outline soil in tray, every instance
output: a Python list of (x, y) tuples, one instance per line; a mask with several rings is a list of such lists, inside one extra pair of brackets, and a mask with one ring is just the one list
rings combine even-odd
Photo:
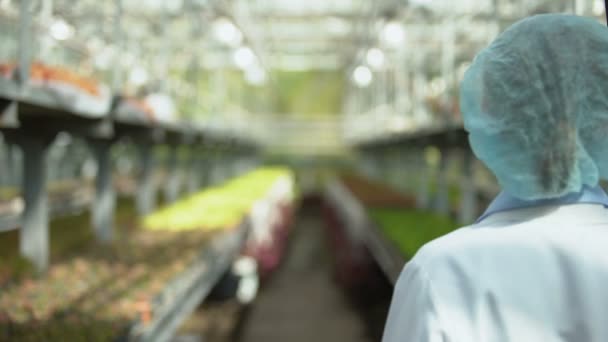
[[(54, 202), (62, 202), (71, 198), (76, 193), (81, 193), (92, 187), (88, 182), (77, 181), (79, 182), (69, 181), (59, 181), (49, 185), (48, 198), (49, 203)], [(15, 205), (15, 200), (19, 200), (21, 195), (19, 188), (9, 187), (0, 187), (0, 215), (19, 214), (21, 205)]]
[(51, 225), (51, 264), (46, 274), (37, 276), (27, 266), (18, 273), (13, 272), (9, 260), (15, 260), (18, 238), (15, 234), (0, 235), (0, 246), (3, 274), (0, 298), (0, 341), (16, 340), (23, 341), (101, 341), (112, 340), (125, 334), (130, 324), (136, 320), (149, 321), (153, 314), (153, 299), (170, 279), (185, 269), (201, 251), (215, 233), (201, 230), (192, 230), (184, 232), (148, 231), (135, 228), (132, 201), (121, 200), (118, 210), (115, 242), (108, 245), (100, 245), (94, 241), (88, 224), (89, 214), (84, 214), (53, 221)]
[(389, 240), (393, 241), (407, 260), (412, 257), (425, 243), (450, 232), (457, 228), (458, 224), (450, 218), (439, 214), (415, 209), (415, 200), (391, 189), (387, 186), (370, 181), (361, 177), (351, 175), (342, 177), (342, 181), (351, 192), (366, 208), (370, 217)]
[(361, 201), (364, 206), (369, 207), (381, 207), (404, 208), (411, 208), (415, 207), (415, 199), (404, 195), (395, 190), (385, 185), (374, 182), (359, 176), (350, 174), (341, 176), (341, 180), (346, 187), (350, 190), (353, 195)]
[(228, 342), (235, 341), (244, 313), (247, 308), (234, 299), (222, 301), (218, 300), (212, 301), (207, 301), (198, 308), (181, 326), (178, 330), (177, 335), (179, 341), (179, 337), (191, 337), (198, 340), (208, 342)]

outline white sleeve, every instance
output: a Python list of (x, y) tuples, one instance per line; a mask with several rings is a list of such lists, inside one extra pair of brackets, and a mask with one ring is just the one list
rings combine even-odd
[(448, 340), (444, 330), (440, 326), (431, 286), (430, 281), (424, 271), (413, 260), (405, 268), (400, 276), (395, 288), (389, 313), (383, 336), (383, 342), (447, 342)]

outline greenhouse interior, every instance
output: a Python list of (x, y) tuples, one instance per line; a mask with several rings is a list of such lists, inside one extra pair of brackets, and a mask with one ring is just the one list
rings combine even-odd
[(381, 341), (395, 283), (406, 262), (427, 242), (475, 221), (501, 189), (494, 175), (473, 155), (461, 116), (459, 85), (475, 56), (508, 27), (523, 18), (542, 13), (571, 13), (605, 23), (605, 2), (596, 0), (307, 0), (0, 0), (0, 341)]

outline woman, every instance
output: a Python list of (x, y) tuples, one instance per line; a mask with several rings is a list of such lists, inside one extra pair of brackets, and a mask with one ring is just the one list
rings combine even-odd
[(477, 222), (429, 243), (406, 265), (396, 286), (384, 336), (384, 342), (423, 342), (455, 341), (459, 342), (534, 341), (608, 342), (608, 197), (598, 185), (599, 177), (608, 178), (608, 28), (592, 20), (574, 16), (553, 14), (532, 17), (516, 23), (477, 56), (466, 74), (461, 87), (461, 107), (472, 150), (495, 174), (503, 190)]

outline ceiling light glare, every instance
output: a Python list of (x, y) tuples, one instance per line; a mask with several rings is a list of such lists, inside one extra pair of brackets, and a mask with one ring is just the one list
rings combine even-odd
[(432, 0), (409, 0), (408, 3), (415, 6), (426, 6), (431, 4)]
[(11, 0), (0, 0), (0, 9), (5, 10), (5, 11), (14, 10), (13, 3), (12, 5)]
[(91, 39), (87, 40), (86, 45), (90, 52), (95, 53), (99, 52), (103, 49), (105, 45), (104, 41), (97, 37), (92, 37)]
[(381, 34), (381, 40), (388, 45), (392, 47), (399, 47), (404, 43), (405, 39), (405, 32), (404, 28), (400, 23), (396, 22), (388, 22), (383, 28)]
[(377, 70), (382, 68), (384, 66), (385, 60), (385, 56), (383, 52), (378, 48), (373, 48), (369, 49), (366, 55), (366, 60), (368, 65)]
[(255, 63), (256, 59), (255, 55), (252, 50), (248, 47), (240, 47), (234, 51), (233, 57), (233, 61), (235, 65), (241, 69), (245, 70), (252, 66)]
[(393, 132), (398, 133), (405, 131), (411, 128), (412, 124), (410, 119), (402, 115), (396, 115), (398, 116), (393, 116), (388, 120), (389, 124), (389, 128), (388, 126), (389, 131)]
[(335, 36), (340, 36), (348, 34), (351, 30), (351, 24), (347, 21), (338, 17), (331, 16), (326, 19), (327, 27), (327, 31), (331, 34)]
[(266, 73), (261, 67), (257, 66), (249, 68), (245, 71), (245, 80), (251, 85), (256, 86), (260, 86), (266, 83), (267, 77)]
[(141, 86), (148, 82), (149, 78), (149, 76), (147, 72), (143, 67), (139, 66), (132, 69), (129, 75), (129, 82), (134, 85), (137, 86)]
[(130, 67), (134, 65), (136, 63), (137, 59), (137, 58), (133, 53), (129, 52), (123, 52), (121, 56), (119, 57), (122, 65), (126, 67)]
[(242, 43), (243, 39), (243, 34), (232, 22), (225, 18), (220, 18), (213, 22), (212, 29), (212, 33), (215, 39), (219, 42), (232, 47), (237, 47)]
[(59, 41), (64, 41), (69, 39), (73, 37), (74, 33), (74, 28), (62, 19), (58, 19), (53, 22), (50, 27), (49, 30), (51, 37)]
[(366, 66), (360, 66), (356, 67), (353, 73), (353, 80), (357, 86), (358, 86), (362, 88), (369, 86), (373, 78), (373, 76), (371, 70)]
[(595, 0), (593, 3), (593, 14), (596, 15), (602, 15), (604, 12), (605, 8), (605, 4), (603, 0)]
[(173, 0), (171, 1), (165, 1), (164, 4), (165, 8), (169, 13), (173, 13), (174, 14), (178, 13), (182, 10), (183, 6), (183, 0)]
[(173, 0), (169, 1), (163, 0), (123, 0), (125, 3), (125, 7), (132, 10), (144, 10), (158, 14), (165, 11), (171, 14), (177, 14), (183, 9), (184, 5), (184, 0)]
[(114, 60), (115, 54), (115, 49), (111, 46), (106, 46), (100, 51), (94, 55), (94, 63), (96, 68), (102, 70), (109, 70)]

